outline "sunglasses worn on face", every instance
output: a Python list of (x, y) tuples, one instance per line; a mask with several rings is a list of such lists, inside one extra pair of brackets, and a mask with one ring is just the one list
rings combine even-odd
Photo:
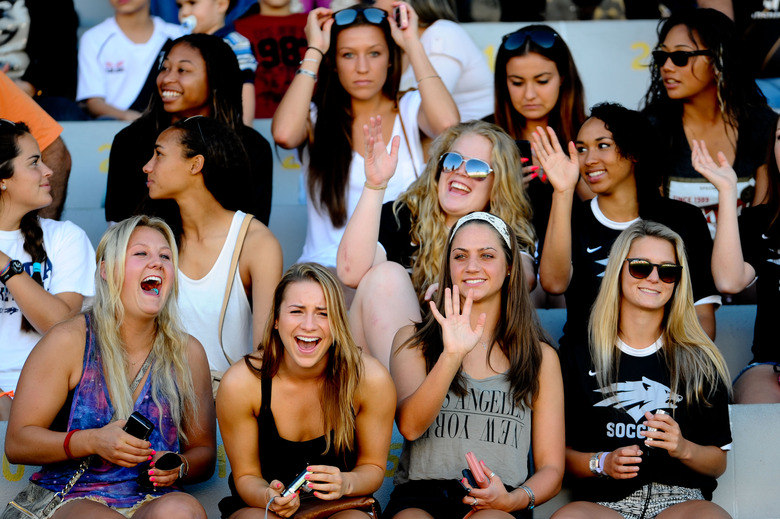
[(696, 56), (711, 56), (713, 55), (712, 51), (708, 50), (684, 51), (679, 51), (669, 52), (660, 50), (656, 50), (652, 52), (654, 64), (658, 67), (663, 66), (670, 57), (673, 64), (678, 67), (683, 67), (687, 65), (690, 58)]
[(675, 283), (680, 280), (682, 272), (682, 266), (674, 263), (668, 263), (656, 264), (644, 259), (628, 258), (628, 271), (631, 276), (637, 279), (644, 279), (651, 275), (654, 268), (656, 267), (659, 279), (665, 283)]
[(387, 16), (387, 12), (378, 8), (371, 7), (363, 9), (353, 8), (342, 9), (333, 15), (335, 25), (340, 26), (350, 25), (355, 22), (359, 14), (369, 23), (376, 25), (381, 24)]
[(522, 47), (526, 42), (530, 38), (533, 43), (542, 48), (549, 49), (554, 45), (557, 34), (550, 32), (538, 30), (526, 30), (522, 29), (504, 36), (502, 40), (502, 47), (508, 51), (512, 51)]
[(441, 171), (451, 172), (457, 170), (465, 161), (465, 171), (468, 176), (477, 180), (484, 180), (493, 170), (488, 163), (480, 159), (471, 158), (467, 159), (458, 153), (454, 152), (447, 152), (440, 157)]

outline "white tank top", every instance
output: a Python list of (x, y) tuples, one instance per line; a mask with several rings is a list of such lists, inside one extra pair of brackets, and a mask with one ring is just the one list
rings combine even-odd
[(225, 371), (230, 365), (225, 356), (226, 352), (232, 362), (240, 360), (242, 356), (253, 351), (252, 326), (252, 311), (237, 268), (228, 301), (222, 334), (222, 338), (225, 354), (220, 346), (218, 331), (220, 312), (227, 282), (228, 273), (239, 232), (245, 213), (237, 211), (234, 216), (225, 242), (216, 261), (208, 273), (200, 279), (193, 280), (178, 270), (179, 292), (178, 303), (185, 331), (200, 341), (206, 352), (211, 370)]

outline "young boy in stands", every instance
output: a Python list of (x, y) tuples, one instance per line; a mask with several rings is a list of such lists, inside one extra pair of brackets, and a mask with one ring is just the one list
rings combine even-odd
[(291, 0), (259, 0), (259, 14), (247, 16), (236, 21), (236, 30), (248, 38), (259, 65), (255, 80), (255, 118), (272, 118), (277, 107), (293, 78), (306, 49), (307, 43), (304, 30), (308, 14), (300, 13), (291, 13)]
[(257, 61), (253, 54), (251, 43), (247, 38), (235, 31), (233, 24), (226, 24), (225, 19), (228, 12), (234, 8), (237, 0), (176, 0), (179, 10), (179, 19), (183, 24), (190, 15), (195, 17), (196, 22), (192, 32), (210, 34), (220, 37), (228, 44), (236, 55), (242, 74), (243, 81), (242, 92), (243, 118), (244, 124), (251, 126), (255, 116), (255, 89), (254, 85), (257, 66)]
[(184, 30), (178, 25), (170, 24), (150, 15), (150, 0), (109, 0), (116, 14), (83, 33), (79, 44), (77, 100), (83, 103), (87, 111), (94, 117), (108, 118), (131, 121), (137, 118), (148, 103), (149, 92), (144, 89), (160, 50), (168, 39), (174, 39), (184, 34)]

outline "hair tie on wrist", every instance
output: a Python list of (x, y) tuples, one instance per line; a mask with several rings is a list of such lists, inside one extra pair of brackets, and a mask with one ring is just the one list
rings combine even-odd
[(325, 54), (322, 50), (316, 47), (312, 46), (307, 46), (306, 50), (312, 49), (320, 53), (323, 58), (324, 58)]
[(374, 186), (369, 184), (368, 181), (365, 181), (364, 184), (365, 187), (372, 190), (379, 191), (385, 190), (387, 187), (387, 182), (382, 185), (378, 186)]
[(416, 81), (418, 84), (427, 79), (434, 78), (440, 78), (440, 76), (436, 74), (432, 75), (426, 76)]
[(42, 267), (40, 262), (34, 262), (33, 265), (33, 273), (41, 273), (42, 271)]
[(68, 432), (64, 440), (63, 444), (63, 448), (68, 459), (71, 460), (75, 459), (70, 450), (70, 442), (72, 435), (81, 429), (73, 429)]

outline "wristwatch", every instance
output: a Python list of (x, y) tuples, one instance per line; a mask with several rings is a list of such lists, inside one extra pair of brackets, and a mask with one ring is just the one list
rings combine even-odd
[(599, 465), (600, 457), (603, 452), (598, 452), (593, 454), (590, 458), (589, 463), (589, 468), (592, 473), (599, 476), (603, 475), (603, 469)]
[(18, 260), (12, 260), (0, 274), (0, 281), (4, 284), (12, 277), (18, 274), (20, 274), (24, 271), (22, 263)]

